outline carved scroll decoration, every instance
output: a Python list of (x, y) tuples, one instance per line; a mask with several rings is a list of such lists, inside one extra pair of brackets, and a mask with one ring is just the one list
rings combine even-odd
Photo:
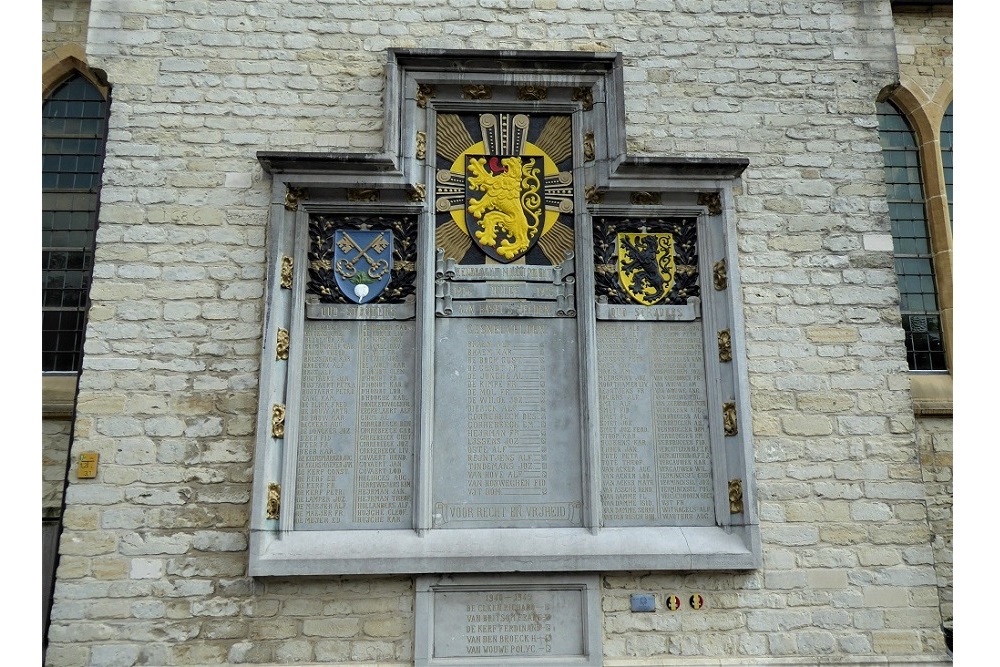
[(295, 188), (288, 186), (286, 190), (284, 205), (284, 209), (291, 211), (297, 211), (299, 205), (299, 201), (303, 199), (308, 199), (308, 191), (303, 188)]
[(726, 260), (722, 259), (714, 263), (713, 268), (713, 280), (714, 288), (718, 291), (726, 290), (728, 286), (728, 281)]
[(735, 402), (728, 402), (723, 404), (723, 415), (724, 431), (726, 436), (734, 436), (738, 434), (738, 430), (736, 408)]
[(416, 140), (415, 155), (418, 160), (424, 160), (426, 157), (426, 146), (427, 136), (425, 131), (418, 131), (416, 134)]
[(280, 502), (281, 488), (279, 484), (271, 481), (268, 485), (266, 505), (266, 519), (271, 520), (278, 520), (280, 513)]
[(276, 360), (288, 360), (289, 356), (289, 333), (287, 329), (279, 328), (277, 333), (276, 350)]
[(717, 215), (721, 214), (722, 210), (721, 198), (719, 192), (708, 192), (706, 193), (699, 193), (698, 198), (698, 205), (706, 206), (710, 215)]
[(730, 331), (726, 329), (718, 331), (718, 344), (719, 362), (732, 362), (732, 348)]
[(274, 404), (272, 407), (271, 428), (273, 437), (278, 438), (283, 438), (285, 430), (284, 426), (286, 410), (284, 404)]
[(738, 514), (744, 512), (743, 493), (743, 489), (742, 480), (738, 479), (731, 479), (728, 484), (728, 491), (731, 514)]
[(294, 263), (292, 258), (288, 256), (282, 256), (280, 272), (280, 286), (285, 289), (291, 289), (293, 278), (293, 271)]

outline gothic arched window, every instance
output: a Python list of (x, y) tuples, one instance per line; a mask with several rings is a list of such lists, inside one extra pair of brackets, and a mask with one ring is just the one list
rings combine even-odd
[(91, 279), (100, 186), (106, 139), (108, 102), (100, 90), (80, 73), (73, 73), (43, 101), (42, 116), (43, 133), (42, 160), (42, 356), (43, 372), (76, 372), (80, 369), (89, 290)]

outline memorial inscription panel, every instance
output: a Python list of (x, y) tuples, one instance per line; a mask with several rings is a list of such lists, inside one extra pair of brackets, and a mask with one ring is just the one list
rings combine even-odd
[(603, 321), (597, 323), (598, 372), (602, 469), (602, 501), (605, 526), (671, 525), (714, 525), (715, 520), (702, 331), (701, 322), (621, 322)]
[(582, 492), (576, 330), (575, 319), (457, 319), (438, 319), (435, 376), (434, 526), (446, 527), (528, 527), (581, 525)]
[(494, 665), (561, 665), (565, 664), (588, 665), (600, 663), (600, 594), (597, 577), (570, 578), (551, 575), (543, 579), (517, 576), (498, 578), (417, 578), (417, 617), (415, 659), (416, 665), (453, 664)]
[(412, 527), (413, 356), (414, 332), (413, 321), (367, 321), (305, 320), (295, 504), (295, 529), (378, 529)]

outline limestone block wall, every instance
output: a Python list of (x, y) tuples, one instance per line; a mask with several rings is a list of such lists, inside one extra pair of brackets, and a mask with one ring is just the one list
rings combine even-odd
[[(604, 656), (619, 665), (633, 659), (732, 658), (748, 665), (759, 656), (938, 656), (943, 654), (934, 557), (899, 320), (873, 98), (898, 75), (888, 1), (792, 2), (773, 0), (428, 0), (420, 3), (93, 0), (89, 22), (88, 62), (107, 72), (113, 95), (89, 327), (73, 451), (99, 451), (101, 464), (96, 480), (71, 480), (46, 663), (53, 666), (412, 661), (413, 581), (407, 577), (249, 580), (246, 566), (269, 185), (254, 157), (259, 150), (372, 151), (382, 147), (383, 66), (387, 47), (617, 51), (624, 56), (627, 140), (631, 154), (745, 156), (751, 161), (736, 199), (765, 567), (749, 573), (608, 573), (604, 578)], [(673, 614), (662, 608), (663, 594), (704, 595), (705, 609)], [(643, 615), (626, 611), (631, 592), (657, 592), (661, 611)]]
[(60, 47), (67, 44), (74, 44), (83, 47), (87, 37), (87, 23), (89, 15), (90, 4), (89, 0), (42, 0), (42, 51), (43, 57)]
[(953, 34), (953, 24), (952, 5), (936, 5), (927, 8), (907, 7), (894, 9), (897, 50), (901, 75), (918, 85), (927, 95), (928, 99), (933, 99), (942, 85), (950, 86), (952, 78)]
[(941, 594), (941, 611), (944, 623), (950, 627), (953, 620), (953, 445), (952, 421), (951, 417), (922, 417), (917, 420), (917, 440), (928, 502), (928, 516), (933, 537), (934, 562)]
[(72, 419), (42, 419), (42, 508), (43, 516), (54, 516), (62, 507), (64, 481), (66, 474), (66, 462), (69, 451)]

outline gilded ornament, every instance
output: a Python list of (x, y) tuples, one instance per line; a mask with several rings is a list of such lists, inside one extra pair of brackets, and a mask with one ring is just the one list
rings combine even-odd
[(274, 404), (272, 407), (271, 428), (273, 437), (278, 438), (284, 438), (285, 406), (282, 404)]
[(408, 197), (410, 201), (419, 203), (425, 201), (426, 197), (426, 184), (416, 184), (407, 188)]
[(719, 362), (732, 362), (732, 356), (731, 337), (729, 329), (718, 331), (718, 340)]
[(278, 520), (280, 513), (280, 500), (281, 488), (278, 483), (272, 482), (268, 484), (266, 507), (266, 519), (271, 520)]
[(630, 201), (634, 205), (657, 205), (661, 203), (661, 197), (660, 193), (656, 192), (637, 191), (631, 193)]
[(347, 192), (347, 200), (350, 202), (378, 202), (380, 193), (378, 189), (349, 189)]
[(416, 103), (419, 108), (426, 108), (428, 100), (435, 96), (435, 90), (433, 86), (426, 84), (418, 84), (416, 95)]
[(586, 186), (584, 194), (587, 204), (600, 204), (603, 199), (603, 192), (600, 191), (596, 185)]
[(719, 192), (698, 193), (698, 205), (707, 207), (710, 215), (717, 215), (721, 214), (722, 210), (721, 198)]
[(528, 101), (539, 101), (547, 98), (547, 87), (543, 86), (537, 86), (527, 85), (519, 87), (518, 92), (518, 99)]
[(283, 256), (281, 261), (280, 278), (280, 287), (291, 290), (293, 277), (293, 259), (288, 256)]
[(594, 132), (586, 132), (584, 136), (583, 145), (584, 155), (585, 161), (593, 161), (596, 157)]
[(423, 161), (426, 157), (426, 142), (427, 138), (426, 133), (422, 131), (418, 131), (416, 134), (416, 158)]
[(289, 333), (287, 329), (279, 328), (277, 333), (276, 352), (276, 360), (288, 360), (289, 356)]
[(308, 199), (308, 193), (306, 189), (302, 188), (295, 188), (288, 186), (286, 188), (286, 192), (284, 204), (284, 209), (291, 211), (297, 211), (300, 199)]
[(738, 479), (731, 479), (728, 484), (728, 491), (731, 514), (738, 514), (744, 512), (743, 495), (743, 491), (742, 480)]
[(726, 436), (734, 436), (738, 434), (736, 407), (735, 402), (728, 402), (723, 404), (723, 411), (724, 431)]
[(722, 259), (714, 263), (713, 268), (713, 278), (714, 286), (717, 291), (721, 291), (727, 289), (728, 285), (727, 269), (726, 260)]
[(475, 100), (487, 100), (492, 98), (492, 87), (480, 84), (481, 85), (468, 85), (463, 88), (463, 98)]
[(588, 111), (592, 110), (594, 102), (593, 101), (593, 92), (591, 87), (580, 87), (575, 89), (574, 88), (573, 101), (578, 101), (582, 103), (582, 107), (584, 111)]

